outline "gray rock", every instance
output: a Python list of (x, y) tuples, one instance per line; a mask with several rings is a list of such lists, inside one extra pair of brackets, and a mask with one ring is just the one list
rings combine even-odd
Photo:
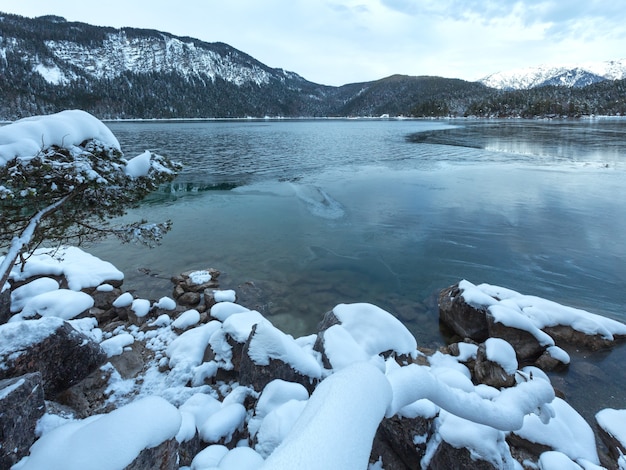
[(487, 312), (488, 331), (490, 337), (500, 338), (508, 342), (514, 349), (516, 353), (517, 359), (521, 366), (531, 364), (541, 356), (545, 350), (546, 346), (541, 345), (535, 337), (527, 331), (505, 325), (495, 321), (492, 315)]
[(376, 461), (381, 456), (384, 469), (399, 469), (416, 470), (420, 469), (421, 461), (425, 454), (427, 442), (432, 436), (432, 420), (420, 417), (414, 418), (405, 418), (397, 416), (383, 419), (377, 431), (373, 444), (371, 460)]
[(30, 447), (35, 440), (35, 428), (38, 420), (45, 413), (45, 406), (41, 375), (38, 371), (15, 378), (0, 380), (0, 468), (7, 469), (17, 462), (28, 453)]
[(498, 467), (487, 461), (475, 458), (467, 448), (456, 448), (444, 441), (442, 441), (432, 457), (427, 468), (430, 470), (448, 470), (453, 469), (476, 470), (496, 470)]
[(500, 389), (500, 388), (511, 387), (515, 385), (515, 376), (507, 373), (500, 364), (489, 360), (487, 357), (485, 343), (479, 345), (474, 366), (474, 377), (477, 383), (481, 383)]
[(0, 379), (15, 377), (38, 371), (41, 373), (45, 397), (50, 400), (59, 392), (68, 388), (86, 377), (99, 366), (106, 362), (107, 357), (100, 345), (76, 330), (68, 323), (58, 318), (46, 317), (37, 320), (25, 321), (0, 325), (0, 344), (15, 344), (15, 348), (0, 352)]
[(462, 294), (457, 284), (441, 291), (438, 300), (440, 320), (454, 332), (462, 338), (469, 338), (477, 342), (482, 342), (489, 337), (486, 308), (475, 308), (466, 303), (461, 294)]
[(11, 315), (10, 308), (10, 304), (11, 292), (10, 288), (0, 292), (0, 324), (3, 324), (7, 322)]
[(257, 329), (257, 325), (254, 325), (250, 334), (243, 348), (239, 369), (239, 384), (250, 386), (257, 391), (261, 391), (267, 384), (273, 380), (278, 379), (302, 384), (311, 394), (315, 388), (317, 381), (294, 370), (292, 366), (278, 359), (270, 359), (268, 365), (258, 365), (249, 357), (248, 352), (250, 343)]
[(135, 459), (131, 464), (127, 466), (124, 470), (176, 470), (179, 468), (178, 459), (178, 443), (174, 437), (152, 448), (144, 449)]

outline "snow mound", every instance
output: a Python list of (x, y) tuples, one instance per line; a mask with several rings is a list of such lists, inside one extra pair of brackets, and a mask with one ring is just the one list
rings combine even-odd
[(83, 420), (73, 421), (58, 427), (43, 436), (31, 446), (30, 455), (13, 467), (16, 470), (46, 469), (51, 470), (116, 470), (128, 466), (142, 450), (154, 447), (174, 437), (180, 428), (181, 418), (179, 411), (164, 399), (159, 397), (145, 397), (104, 415), (96, 415)]
[(4, 166), (8, 161), (16, 157), (27, 161), (43, 149), (54, 145), (63, 148), (69, 148), (79, 145), (88, 139), (95, 139), (110, 147), (120, 150), (120, 145), (117, 139), (107, 126), (89, 113), (79, 110), (67, 110), (56, 114), (24, 118), (6, 126), (0, 127), (0, 166)]
[[(11, 273), (11, 278), (15, 281), (23, 281), (32, 277), (62, 275), (66, 277), (69, 289), (76, 291), (92, 287), (96, 287), (106, 281), (120, 281), (124, 279), (124, 274), (109, 262), (104, 261), (76, 247), (66, 246), (55, 250), (45, 249), (37, 249), (24, 265), (17, 263)], [(5, 258), (0, 257), (0, 263)]]
[(609, 340), (613, 340), (615, 335), (626, 336), (626, 324), (582, 310), (562, 305), (552, 301), (538, 297), (521, 294), (515, 291), (501, 287), (487, 284), (475, 285), (463, 279), (459, 284), (464, 300), (469, 304), (475, 307), (487, 307), (496, 320), (508, 326), (526, 330), (535, 336), (542, 345), (554, 346), (554, 340), (540, 330), (559, 325), (568, 326), (575, 330), (588, 335), (598, 335)]
[(618, 441), (626, 449), (626, 410), (619, 410), (607, 408), (600, 411), (596, 414), (596, 420), (601, 428)]

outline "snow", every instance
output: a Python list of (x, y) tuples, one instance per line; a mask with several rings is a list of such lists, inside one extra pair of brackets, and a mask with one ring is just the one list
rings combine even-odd
[(523, 329), (534, 335), (541, 345), (554, 346), (554, 341), (540, 329), (560, 325), (568, 326), (575, 330), (588, 335), (599, 335), (608, 340), (613, 340), (615, 335), (626, 335), (626, 325), (617, 321), (579, 309), (565, 306), (549, 300), (533, 296), (521, 294), (512, 290), (486, 284), (475, 285), (465, 280), (459, 283), (463, 298), (469, 304), (475, 307), (486, 307), (493, 316), (495, 320), (508, 326)]
[(146, 150), (146, 151), (128, 161), (125, 168), (125, 174), (132, 178), (136, 178), (143, 177), (147, 176), (149, 171), (151, 167), (151, 155), (150, 151)]
[(176, 302), (172, 299), (169, 297), (162, 297), (154, 306), (161, 309), (166, 310), (175, 310), (176, 308)]
[(183, 333), (170, 343), (166, 351), (170, 367), (175, 367), (179, 365), (186, 364), (194, 366), (201, 364), (211, 336), (222, 325), (216, 321), (212, 321), (207, 324), (194, 328)]
[(252, 337), (249, 344), (248, 353), (249, 357), (255, 364), (262, 365), (269, 365), (271, 359), (275, 359), (280, 360), (290, 365), (294, 370), (303, 375), (313, 378), (321, 378), (321, 365), (310, 355), (305, 352), (295, 341), (292, 336), (286, 334), (276, 328), (267, 320), (263, 320), (257, 324), (255, 333)]
[(11, 312), (14, 313), (21, 311), (26, 303), (31, 298), (41, 294), (59, 289), (59, 283), (54, 279), (47, 277), (41, 277), (43, 278), (36, 279), (16, 289), (11, 292)]
[(118, 308), (122, 308), (131, 306), (134, 300), (132, 294), (128, 292), (122, 294), (112, 303), (113, 307)]
[(20, 387), (25, 383), (25, 379), (19, 379), (12, 384), (0, 389), (0, 401), (5, 399), (5, 398), (16, 390)]
[(128, 466), (143, 449), (154, 447), (174, 437), (180, 428), (181, 418), (179, 411), (164, 399), (159, 397), (145, 397), (104, 415), (96, 415), (88, 418), (67, 423), (45, 434), (30, 447), (30, 455), (13, 467), (16, 470), (45, 469), (52, 470), (82, 470), (88, 468), (92, 470), (114, 470)]
[(21, 281), (38, 276), (65, 276), (67, 280), (69, 289), (76, 291), (92, 287), (96, 287), (106, 281), (120, 281), (124, 279), (124, 274), (110, 263), (102, 260), (76, 247), (66, 246), (55, 250), (45, 249), (36, 249), (23, 268), (20, 262), (16, 264), (11, 274), (11, 280)]
[(554, 450), (561, 452), (573, 460), (583, 459), (598, 465), (599, 461), (596, 449), (594, 433), (588, 423), (568, 404), (560, 398), (556, 398), (551, 402), (555, 415), (548, 423), (542, 423), (536, 415), (529, 415), (524, 418), (523, 428), (514, 431), (517, 435), (529, 441), (549, 446)]
[(180, 314), (172, 323), (172, 327), (182, 330), (186, 329), (199, 323), (200, 319), (200, 313), (194, 309), (190, 309)]
[(83, 292), (77, 292), (65, 289), (59, 289), (52, 291), (40, 294), (28, 300), (25, 304), (21, 312), (21, 318), (30, 318), (39, 315), (43, 317), (48, 316), (54, 316), (68, 320), (91, 308), (94, 304), (94, 300), (91, 296)]
[(130, 334), (126, 333), (122, 333), (101, 342), (100, 345), (107, 355), (109, 357), (122, 354), (125, 347), (134, 344), (134, 337)]
[(453, 387), (443, 382), (425, 366), (409, 365), (392, 371), (386, 376), (393, 391), (393, 396), (386, 413), (386, 417), (391, 417), (401, 409), (419, 399), (426, 398), (447, 411), (465, 419), (505, 431), (517, 430), (523, 426), (525, 414), (533, 412), (540, 412), (543, 418), (550, 414), (550, 409), (545, 407), (554, 399), (554, 391), (549, 382), (541, 379), (519, 383), (515, 387), (504, 389), (492, 400), (486, 400), (476, 393)]
[(8, 161), (16, 157), (25, 160), (29, 160), (44, 148), (54, 145), (61, 147), (76, 146), (89, 139), (96, 139), (109, 146), (119, 150), (120, 146), (117, 139), (106, 125), (85, 111), (77, 110), (67, 110), (55, 114), (25, 118), (0, 128), (0, 166), (4, 166)]
[(364, 303), (340, 304), (333, 309), (334, 315), (338, 318), (343, 328), (347, 330), (357, 343), (370, 355), (376, 355), (388, 351), (394, 351), (399, 354), (415, 355), (417, 346), (415, 338), (399, 320), (389, 313), (375, 305)]
[(442, 440), (457, 448), (467, 448), (470, 452), (471, 458), (485, 460), (493, 464), (495, 468), (511, 468), (513, 465), (513, 460), (510, 456), (506, 442), (505, 441), (505, 433), (491, 427), (469, 421), (444, 411), (440, 415), (438, 419), (438, 426), (437, 430)]
[(619, 410), (607, 408), (600, 411), (595, 416), (596, 420), (600, 427), (619, 442), (623, 448), (626, 448), (626, 410)]
[(241, 404), (237, 403), (233, 403), (222, 407), (209, 417), (205, 422), (198, 426), (199, 435), (204, 442), (209, 443), (215, 443), (223, 439), (226, 444), (230, 442), (235, 431), (243, 426), (244, 420), (246, 416), (246, 408)]
[(538, 464), (540, 470), (553, 470), (557, 469), (562, 470), (582, 470), (582, 467), (574, 462), (566, 455), (560, 452), (554, 451), (548, 451), (541, 454), (539, 459)]
[(145, 317), (149, 313), (151, 306), (150, 301), (146, 299), (134, 299), (131, 305), (131, 309), (137, 317)]
[(51, 335), (63, 325), (63, 320), (57, 317), (45, 317), (38, 320), (28, 320), (9, 323), (0, 325), (0, 357), (7, 357), (11, 355), (15, 356), (30, 346), (41, 342)]
[(242, 306), (228, 301), (224, 301), (216, 304), (211, 307), (210, 313), (212, 317), (217, 319), (221, 321), (225, 321), (229, 316), (237, 313), (241, 313), (251, 311), (247, 308)]
[(220, 462), (229, 451), (227, 447), (223, 445), (210, 445), (197, 454), (192, 461), (191, 466), (191, 470), (202, 470), (212, 468), (218, 468)]
[(212, 279), (212, 274), (208, 271), (202, 270), (200, 271), (194, 271), (189, 274), (189, 278), (193, 284), (197, 285), (201, 285), (211, 281)]
[(263, 464), (263, 458), (253, 450), (247, 447), (236, 447), (228, 452), (220, 461), (218, 466), (219, 470), (258, 470)]
[(234, 290), (214, 290), (213, 293), (214, 300), (219, 303), (220, 302), (231, 302), (231, 303), (235, 302), (236, 298), (236, 294)]
[(257, 443), (255, 449), (262, 457), (267, 458), (283, 441), (289, 434), (295, 423), (302, 413), (307, 403), (307, 400), (294, 400), (292, 399), (272, 410), (263, 420), (256, 436)]
[(486, 358), (491, 361), (499, 364), (508, 375), (513, 375), (518, 368), (518, 364), (515, 351), (513, 347), (509, 343), (502, 339), (498, 338), (490, 338), (485, 341)]
[(303, 385), (286, 381), (279, 379), (275, 379), (267, 384), (263, 390), (256, 405), (255, 413), (248, 424), (248, 430), (253, 437), (256, 434), (264, 419), (268, 415), (274, 410), (291, 401), (307, 401), (310, 395)]
[[(112, 373), (105, 393), (118, 410), (82, 420), (46, 417), (39, 426), (41, 437), (15, 470), (34, 468), (123, 468), (143, 449), (174, 437), (180, 442), (190, 441), (197, 431), (204, 443), (237, 445), (232, 451), (221, 445), (211, 445), (196, 455), (190, 469), (367, 468), (373, 437), (383, 416), (433, 419), (433, 436), (415, 436), (414, 444), (427, 444), (426, 462), (442, 439), (455, 447), (469, 448), (472, 457), (484, 459), (501, 468), (516, 468), (504, 439), (508, 432), (555, 449), (541, 456), (540, 468), (549, 468), (559, 462), (589, 469), (599, 465), (594, 436), (588, 424), (567, 404), (556, 397), (548, 376), (533, 366), (515, 373), (518, 366), (513, 348), (502, 339), (490, 338), (485, 343), (486, 356), (516, 376), (516, 386), (502, 390), (472, 383), (469, 369), (462, 362), (476, 357), (478, 345), (459, 343), (459, 357), (438, 352), (427, 357), (428, 365), (402, 364), (392, 356), (384, 360), (381, 354), (393, 350), (397, 356), (418, 357), (415, 339), (392, 314), (370, 304), (341, 304), (332, 309), (340, 322), (324, 331), (324, 349), (332, 368), (323, 370), (320, 353), (313, 350), (317, 334), (295, 339), (274, 327), (262, 314), (226, 300), (211, 307), (212, 322), (201, 324), (198, 310), (187, 310), (172, 321), (166, 313), (142, 327), (123, 324), (104, 334), (93, 317), (70, 321), (71, 325), (99, 343), (109, 357), (120, 354), (136, 341), (143, 341), (153, 356), (140, 377), (124, 380), (110, 362), (100, 369)], [(303, 385), (276, 379), (258, 392), (230, 381), (207, 386), (219, 369), (230, 370), (232, 353), (227, 336), (239, 343), (249, 340), (248, 354), (256, 364), (267, 365), (272, 360), (282, 360), (302, 375), (321, 380), (310, 397)], [(564, 314), (553, 304), (495, 286), (474, 286), (465, 281), (463, 285), (470, 301), (487, 303), (487, 308), (505, 311), (502, 316), (537, 327), (552, 311), (560, 322)], [(41, 341), (63, 324), (62, 318), (44, 317), (38, 320), (22, 320), (24, 311), (13, 322), (0, 326), (0, 357), (15, 357), (29, 345)], [(31, 303), (51, 295), (60, 298), (46, 303), (55, 308), (83, 292), (58, 288), (58, 281), (44, 277), (13, 292), (29, 315)], [(56, 258), (44, 255), (29, 259), (24, 269), (51, 277), (50, 271), (79, 273), (64, 266), (73, 262), (73, 256)], [(156, 303), (124, 293), (114, 301), (117, 307), (131, 306), (137, 311), (147, 313), (152, 306), (169, 310), (174, 300), (164, 296)], [(600, 426), (626, 440), (624, 411), (604, 410), (596, 415)], [(235, 443), (238, 430), (246, 426), (256, 448), (246, 448), (247, 441)], [(549, 353), (562, 361), (570, 357), (558, 347), (549, 347)], [(103, 276), (75, 274), (78, 285)], [(245, 407), (259, 397), (253, 410)], [(547, 307), (540, 316), (535, 309)], [(372, 468), (384, 468), (384, 461)]]
[(308, 401), (302, 413), (285, 439), (267, 459), (263, 468), (275, 470), (338, 468), (345, 470), (361, 470), (367, 467), (374, 435), (392, 397), (391, 388), (383, 373), (376, 367), (367, 363), (357, 363), (338, 372), (327, 378), (318, 385)]

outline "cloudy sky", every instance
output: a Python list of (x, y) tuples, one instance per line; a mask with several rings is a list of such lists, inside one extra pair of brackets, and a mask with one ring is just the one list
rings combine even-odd
[(115, 27), (129, 26), (161, 30), (182, 36), (190, 36), (210, 42), (224, 42), (251, 55), (267, 65), (293, 71), (314, 82), (331, 85), (374, 80), (394, 74), (431, 75), (476, 80), (491, 73), (514, 68), (547, 64), (565, 64), (626, 58), (626, 11), (622, 0), (275, 0), (112, 0), (89, 2), (82, 0), (2, 0), (0, 11), (31, 17), (47, 14), (61, 15), (68, 20)]

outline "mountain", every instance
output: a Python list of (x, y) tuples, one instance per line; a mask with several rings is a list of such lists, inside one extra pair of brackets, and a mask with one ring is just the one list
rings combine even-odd
[(589, 63), (567, 66), (542, 65), (537, 67), (521, 68), (495, 73), (482, 78), (479, 82), (493, 88), (504, 90), (514, 90), (527, 89), (544, 86), (563, 86), (580, 88), (606, 80), (621, 80), (626, 78), (626, 59), (621, 60)]
[(429, 76), (416, 77), (397, 75), (370, 82), (355, 83), (337, 87), (321, 85), (308, 81), (296, 73), (269, 67), (243, 52), (223, 43), (211, 43), (147, 29), (100, 27), (77, 22), (69, 22), (58, 16), (46, 16), (35, 19), (0, 13), (0, 120), (10, 120), (76, 108), (85, 110), (101, 119), (137, 119), (283, 117), (382, 116), (443, 117), (458, 116), (501, 117), (578, 116), (589, 114), (626, 114), (626, 82), (624, 78), (626, 61), (611, 62), (585, 68), (541, 68), (493, 75), (480, 82)]

